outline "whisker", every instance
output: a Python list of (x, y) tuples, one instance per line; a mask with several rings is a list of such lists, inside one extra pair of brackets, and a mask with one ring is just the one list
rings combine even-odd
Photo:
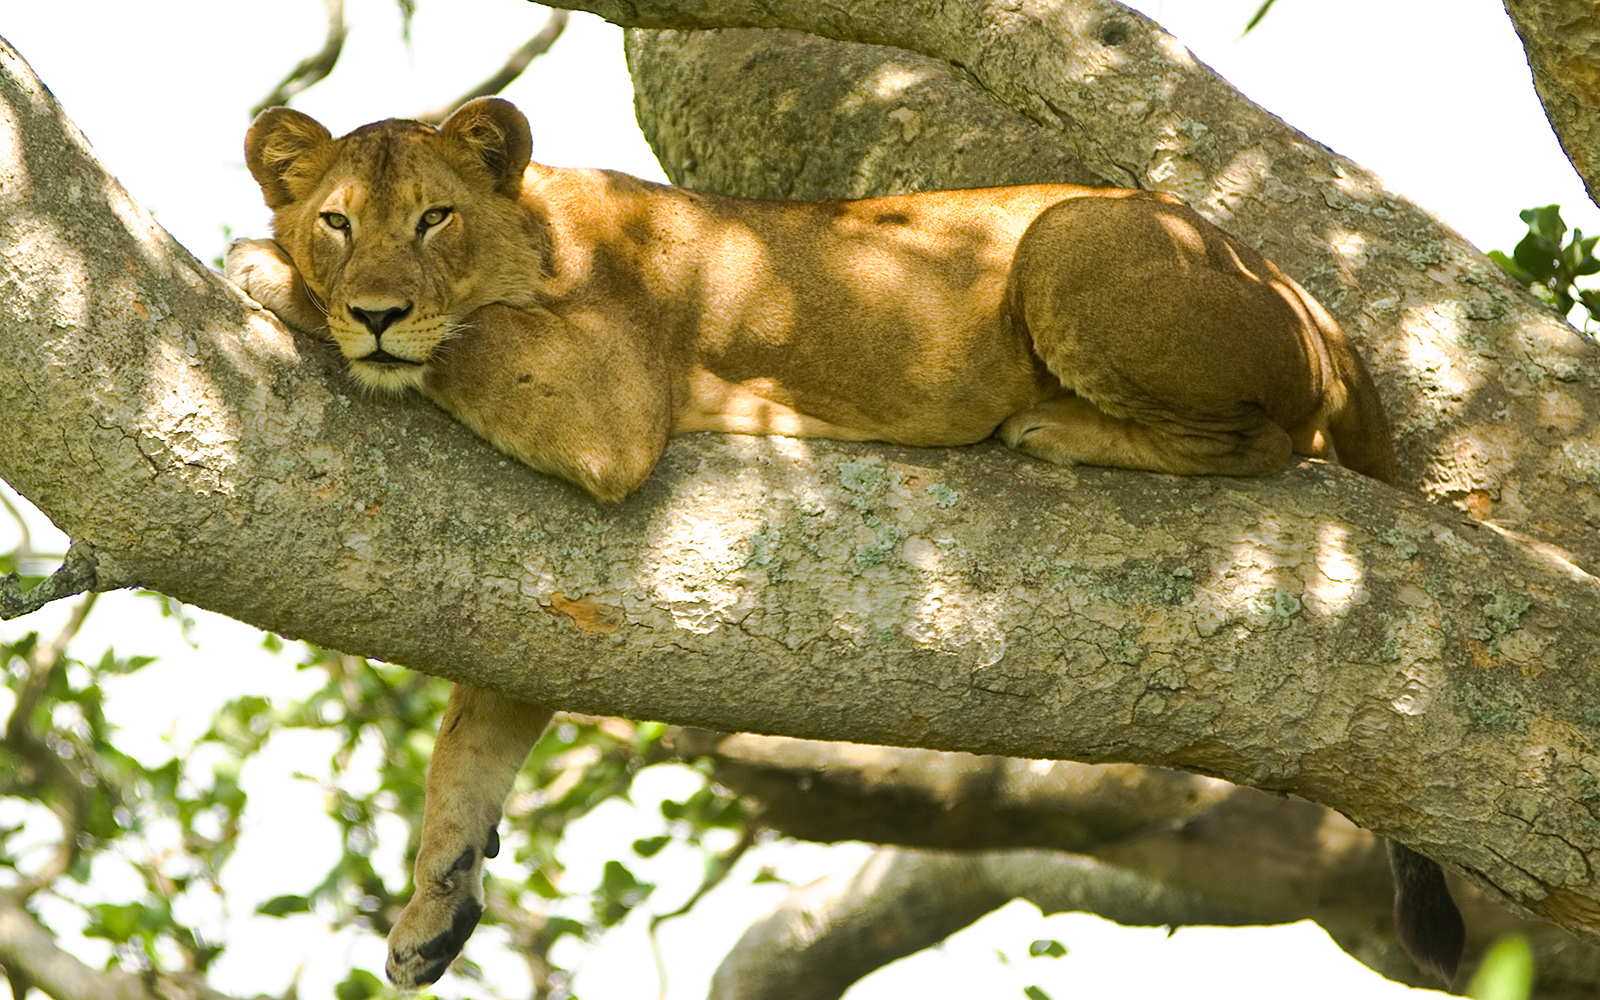
[(319, 297), (306, 281), (303, 274), (297, 272), (296, 277), (306, 296), (313, 306), (326, 317), (328, 315), (328, 311), (325, 305)]

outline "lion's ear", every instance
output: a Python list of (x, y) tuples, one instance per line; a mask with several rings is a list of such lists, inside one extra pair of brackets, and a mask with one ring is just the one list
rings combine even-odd
[(296, 191), (308, 178), (306, 154), (331, 142), (331, 133), (317, 121), (302, 113), (285, 107), (274, 107), (261, 111), (248, 131), (244, 142), (247, 167), (262, 189), (268, 207), (276, 210), (294, 201), (304, 191)]
[(523, 175), (531, 156), (531, 133), (526, 118), (513, 104), (501, 98), (481, 98), (465, 104), (446, 120), (439, 130), (445, 138), (462, 146), (492, 174), (497, 192), (515, 198), (520, 192)]

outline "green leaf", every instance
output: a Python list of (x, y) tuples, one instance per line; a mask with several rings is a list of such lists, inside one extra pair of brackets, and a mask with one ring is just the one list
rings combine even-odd
[(627, 867), (614, 860), (606, 861), (600, 887), (593, 902), (596, 918), (602, 927), (610, 927), (622, 921), (632, 909), (644, 901), (655, 888), (654, 884), (640, 882)]
[(571, 936), (581, 941), (584, 937), (588, 929), (587, 925), (571, 918), (558, 916), (549, 918), (546, 922), (544, 933), (551, 942), (564, 935)]
[(1275, 2), (1275, 0), (1265, 0), (1255, 13), (1247, 24), (1242, 34), (1247, 34), (1261, 22)]
[(1513, 256), (1517, 264), (1537, 281), (1546, 282), (1558, 277), (1560, 248), (1558, 243), (1553, 242), (1530, 230), (1529, 234), (1520, 241), (1514, 251)]
[(1592, 290), (1581, 291), (1579, 298), (1593, 319), (1600, 320), (1600, 291)]
[(1530, 231), (1537, 234), (1551, 243), (1559, 246), (1566, 232), (1566, 226), (1560, 215), (1560, 206), (1554, 204), (1527, 210), (1521, 213), (1523, 220), (1529, 223)]
[(1047, 939), (1038, 939), (1029, 944), (1029, 956), (1034, 957), (1046, 957), (1057, 958), (1065, 956), (1068, 952), (1067, 947), (1057, 940)]
[(1596, 242), (1600, 237), (1592, 237), (1585, 240), (1580, 229), (1575, 229), (1572, 242), (1566, 248), (1564, 258), (1568, 271), (1574, 278), (1600, 272), (1600, 261), (1595, 258), (1593, 251)]
[(1028, 1000), (1053, 1000), (1042, 988), (1035, 985), (1026, 987), (1023, 991)]
[(138, 933), (145, 916), (145, 907), (139, 903), (123, 904), (99, 904), (90, 908), (93, 917), (83, 933), (87, 937), (99, 937), (124, 945)]
[(131, 674), (155, 661), (156, 657), (146, 656), (135, 656), (119, 659), (111, 648), (107, 648), (95, 669), (99, 673), (112, 676)]
[(673, 837), (666, 835), (661, 835), (634, 841), (632, 848), (635, 853), (644, 858), (653, 857), (672, 841)]
[(382, 982), (373, 974), (361, 969), (354, 969), (346, 979), (335, 987), (335, 997), (339, 1000), (365, 1000), (381, 996), (384, 990)]
[(307, 897), (299, 895), (281, 895), (266, 901), (258, 906), (256, 912), (267, 916), (282, 917), (289, 914), (311, 912), (311, 903)]
[(554, 885), (544, 867), (541, 866), (532, 870), (525, 883), (528, 888), (542, 898), (548, 900), (554, 900), (561, 896), (559, 889)]
[(397, 0), (397, 5), (402, 18), (402, 40), (409, 49), (411, 38), (411, 29), (416, 8), (416, 0)]
[(1516, 934), (1499, 938), (1490, 947), (1467, 989), (1467, 995), (1478, 1000), (1528, 1000), (1532, 993), (1535, 978), (1534, 955), (1528, 939), (1524, 935)]
[(1523, 269), (1510, 257), (1501, 250), (1489, 250), (1487, 256), (1497, 264), (1514, 280), (1525, 287), (1531, 284), (1533, 280), (1533, 276)]

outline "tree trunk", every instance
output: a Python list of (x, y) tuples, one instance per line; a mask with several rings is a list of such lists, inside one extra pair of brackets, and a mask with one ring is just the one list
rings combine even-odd
[[(13, 52), (0, 81), (0, 473), (75, 539), (76, 563), (99, 588), (141, 585), (272, 630), (570, 709), (741, 730), (1029, 757), (1161, 764), (1302, 795), (1453, 864), (1532, 911), (1587, 934), (1600, 930), (1595, 735), (1586, 668), (1600, 652), (1600, 593), (1593, 578), (1551, 548), (1319, 463), (1258, 480), (1187, 479), (1036, 463), (992, 445), (942, 451), (699, 435), (677, 440), (644, 490), (611, 508), (513, 465), (420, 400), (352, 395), (330, 347), (293, 339), (170, 241), (116, 186)], [(1437, 496), (1453, 496), (1588, 553), (1582, 515), (1600, 478), (1572, 480), (1573, 461), (1596, 461), (1592, 355), (1425, 216), (1226, 93), (1132, 15), (1084, 19), (1101, 6), (1064, 4), (1048, 23), (956, 4), (861, 5), (853, 13), (779, 0), (760, 9), (820, 29), (860, 31), (959, 59), (994, 93), (1059, 123), (1096, 173), (1165, 178), (1300, 273), (1321, 254), (1320, 289), (1373, 348), (1403, 426), (1410, 470)], [(1165, 92), (1118, 65), (1137, 63), (1193, 106), (1122, 111), (1110, 132), (1090, 114), (1104, 102)], [(1100, 95), (1076, 94), (1091, 69)], [(1085, 56), (1061, 46), (1081, 31)]]

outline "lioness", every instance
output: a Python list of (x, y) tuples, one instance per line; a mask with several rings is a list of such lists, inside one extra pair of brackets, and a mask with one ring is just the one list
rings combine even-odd
[[(614, 502), (647, 478), (671, 435), (700, 430), (882, 440), (910, 445), (962, 445), (996, 435), (1012, 447), (1040, 458), (1187, 474), (1262, 474), (1282, 468), (1292, 453), (1332, 459), (1391, 484), (1397, 475), (1385, 414), (1361, 360), (1329, 313), (1275, 266), (1174, 199), (1146, 192), (1049, 185), (900, 195), (853, 202), (775, 203), (705, 195), (603, 171), (549, 168), (532, 162), (527, 120), (503, 99), (470, 102), (438, 129), (403, 119), (370, 124), (338, 139), (309, 116), (281, 107), (263, 111), (246, 136), (246, 161), (274, 214), (275, 240), (240, 240), (227, 254), (227, 276), (292, 326), (333, 337), (359, 384), (381, 390), (416, 388), (511, 456)], [(390, 934), (389, 977), (404, 989), (434, 982), (459, 951), (481, 914), (481, 863), (496, 853), (503, 798), (551, 712), (462, 685), (455, 686), (430, 768), (415, 894)], [(1427, 873), (1438, 867), (1405, 851)]]

